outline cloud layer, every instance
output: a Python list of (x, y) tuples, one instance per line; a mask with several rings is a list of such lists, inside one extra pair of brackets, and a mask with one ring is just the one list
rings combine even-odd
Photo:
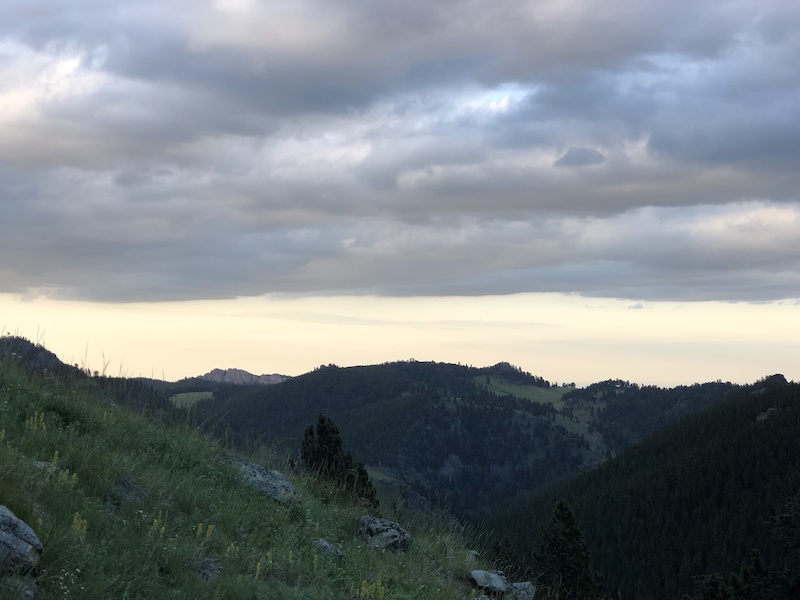
[(267, 2), (244, 0), (131, 2), (30, 0), (22, 6), (0, 5), (0, 291), (117, 302), (289, 294), (467, 295), (546, 291), (642, 299), (770, 300), (797, 297), (800, 281), (800, 7), (782, 0), (725, 0), (702, 6), (684, 0), (603, 4), (581, 0), (381, 3), (358, 0)]

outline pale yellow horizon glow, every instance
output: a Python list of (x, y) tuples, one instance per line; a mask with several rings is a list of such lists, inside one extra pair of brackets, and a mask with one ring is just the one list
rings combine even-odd
[(68, 363), (113, 375), (154, 377), (174, 380), (203, 374), (214, 368), (240, 368), (256, 374), (271, 373), (299, 375), (326, 363), (349, 366), (413, 359), (487, 366), (504, 360), (553, 382), (574, 382), (581, 385), (612, 378), (665, 386), (720, 380), (747, 384), (767, 375), (782, 373), (792, 381), (800, 378), (800, 303), (789, 301), (760, 304), (707, 302), (639, 302), (555, 294), (526, 294), (473, 297), (265, 297), (166, 303), (106, 304), (23, 297), (0, 294), (0, 330), (40, 342)]

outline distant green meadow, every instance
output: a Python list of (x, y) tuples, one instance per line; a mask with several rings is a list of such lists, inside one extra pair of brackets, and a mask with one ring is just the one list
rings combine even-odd
[(191, 392), (179, 393), (172, 396), (169, 399), (172, 405), (178, 408), (189, 408), (201, 400), (209, 400), (213, 399), (213, 393), (209, 391), (205, 391), (203, 392)]
[(567, 387), (553, 387), (547, 388), (530, 385), (522, 385), (511, 383), (503, 378), (493, 376), (489, 378), (489, 382), (487, 385), (485, 376), (479, 376), (475, 378), (476, 383), (482, 384), (490, 391), (500, 396), (507, 394), (539, 403), (557, 405), (561, 399), (571, 388)]

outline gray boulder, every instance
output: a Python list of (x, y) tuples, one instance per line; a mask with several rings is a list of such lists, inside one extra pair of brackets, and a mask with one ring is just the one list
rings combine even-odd
[(360, 526), (358, 532), (358, 537), (366, 541), (367, 545), (373, 548), (394, 550), (397, 551), (404, 551), (408, 549), (412, 541), (411, 535), (397, 523), (376, 517), (370, 516), (362, 516), (360, 520)]
[(499, 595), (504, 594), (512, 590), (510, 582), (501, 571), (472, 570), (470, 573), (470, 580), (476, 587), (493, 595)]
[(320, 549), (322, 553), (333, 558), (340, 560), (344, 558), (342, 551), (338, 547), (324, 539), (320, 538), (315, 541), (315, 546)]
[(0, 505), (0, 573), (8, 573), (33, 569), (39, 561), (43, 548), (39, 539), (33, 530), (24, 522), (16, 517), (12, 511), (5, 506)]
[(536, 587), (529, 581), (527, 582), (510, 583), (510, 592), (508, 596), (511, 600), (533, 600), (536, 592)]
[(284, 475), (277, 471), (273, 470), (268, 470), (257, 464), (237, 459), (234, 459), (234, 463), (239, 467), (240, 471), (246, 482), (251, 485), (263, 494), (274, 500), (283, 504), (289, 504), (296, 498), (296, 492), (294, 486), (288, 481)]

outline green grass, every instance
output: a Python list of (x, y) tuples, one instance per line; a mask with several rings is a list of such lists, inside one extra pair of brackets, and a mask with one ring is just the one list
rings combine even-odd
[(486, 376), (475, 377), (475, 382), (484, 385), (489, 390), (498, 395), (508, 394), (542, 404), (552, 404), (559, 408), (559, 404), (563, 395), (567, 393), (571, 388), (565, 387), (555, 387), (545, 388), (529, 385), (525, 385), (513, 384), (502, 378), (492, 376), (488, 385), (486, 383)]
[(176, 408), (190, 408), (199, 401), (204, 400), (213, 400), (213, 392), (209, 391), (204, 391), (202, 392), (187, 392), (175, 394), (168, 399)]
[[(336, 599), (340, 598), (431, 599), (469, 598), (464, 558), (471, 539), (461, 528), (435, 520), (413, 523), (408, 527), (415, 539), (409, 552), (399, 554), (372, 550), (355, 536), (363, 510), (341, 490), (307, 476), (292, 476), (300, 499), (288, 507), (267, 499), (241, 482), (237, 470), (225, 458), (231, 452), (186, 426), (173, 427), (141, 417), (93, 389), (91, 380), (64, 382), (22, 369), (9, 359), (0, 357), (0, 502), (33, 527), (45, 547), (42, 559), (34, 572), (40, 600), (78, 598), (86, 600), (127, 599)], [(346, 556), (341, 562), (321, 554), (313, 542), (321, 537), (339, 545)], [(223, 568), (217, 581), (206, 581), (202, 572), (217, 563)], [(274, 459), (280, 455), (264, 449), (260, 458)], [(50, 466), (35, 466), (35, 461), (48, 461)], [(264, 464), (273, 469), (282, 464)]]

